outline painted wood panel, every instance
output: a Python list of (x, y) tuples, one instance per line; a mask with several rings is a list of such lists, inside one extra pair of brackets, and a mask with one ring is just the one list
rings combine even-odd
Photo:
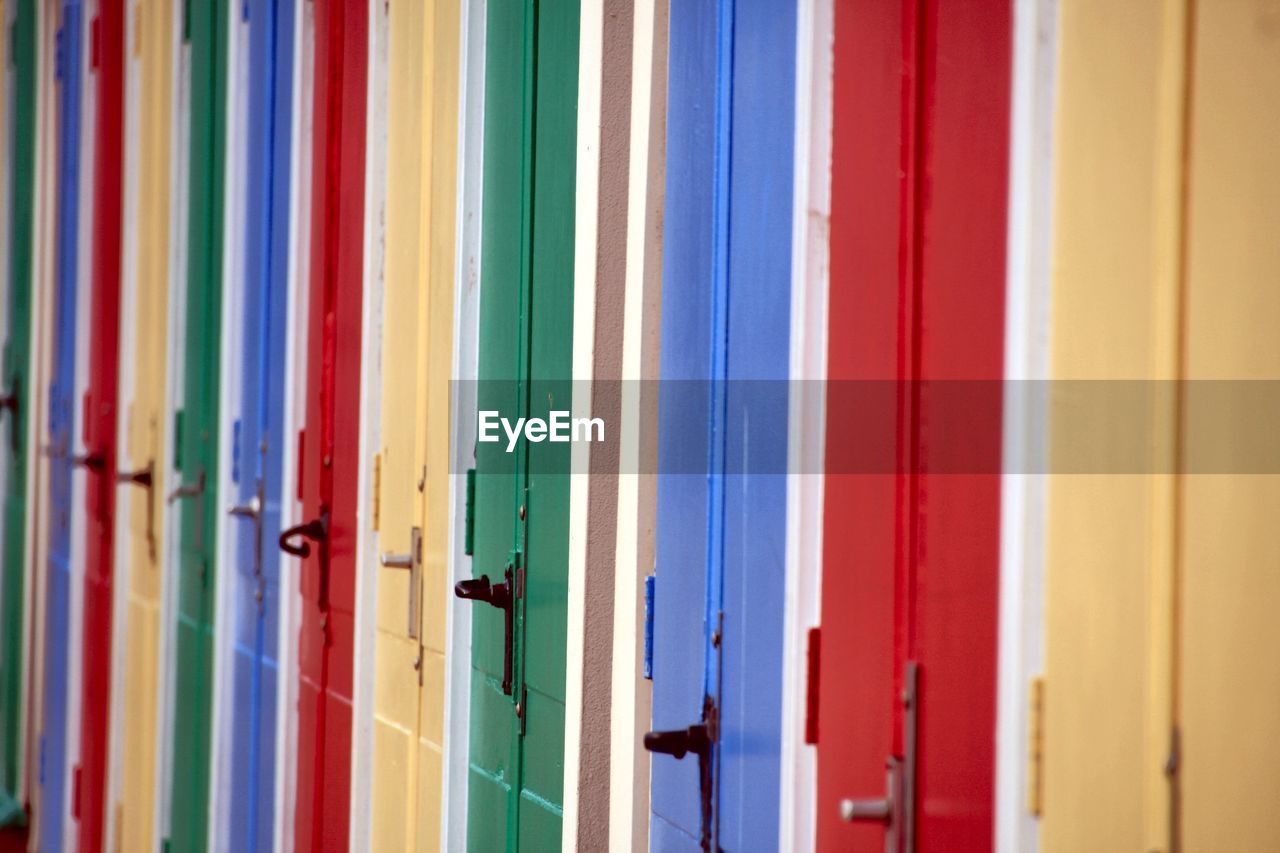
[(436, 850), (440, 848), (445, 659), (445, 608), (448, 585), (449, 383), (452, 354), (454, 223), (456, 205), (459, 5), (450, 0), (398, 11), (390, 35), (386, 245), (386, 284), (383, 323), (382, 447), (378, 464), (379, 549), (383, 556), (378, 582), (374, 724), (373, 849)]

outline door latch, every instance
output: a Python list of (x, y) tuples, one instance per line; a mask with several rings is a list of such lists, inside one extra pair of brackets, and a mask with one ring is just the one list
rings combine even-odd
[(198, 497), (202, 495), (205, 487), (205, 476), (203, 470), (201, 470), (195, 483), (186, 485), (180, 485), (168, 494), (166, 499), (167, 503), (171, 504), (178, 500), (193, 497)]
[(383, 553), (380, 558), (381, 565), (386, 568), (407, 569), (409, 573), (409, 596), (407, 633), (409, 637), (415, 639), (419, 638), (420, 604), (420, 585), (422, 554), (422, 536), (420, 527), (414, 526), (411, 530), (410, 550), (408, 554), (395, 554)]
[(514, 647), (514, 602), (513, 567), (508, 563), (504, 575), (505, 579), (502, 584), (492, 585), (486, 574), (477, 579), (459, 581), (455, 585), (455, 595), (462, 599), (487, 603), (504, 611), (504, 656), (502, 689), (505, 695), (512, 695)]
[(279, 546), (284, 552), (303, 559), (309, 557), (311, 552), (310, 544), (306, 541), (296, 543), (289, 541), (300, 536), (305, 540), (310, 540), (320, 544), (328, 540), (329, 516), (327, 508), (322, 510), (319, 517), (298, 525), (288, 528), (281, 533), (278, 539)]
[(702, 721), (685, 729), (646, 732), (643, 739), (644, 748), (651, 753), (670, 755), (679, 761), (689, 754), (698, 756), (701, 829), (701, 846), (704, 851), (718, 849), (718, 841), (714, 841), (715, 812), (713, 807), (715, 800), (715, 788), (713, 747), (719, 737), (717, 705), (712, 696), (704, 696)]
[(105, 468), (106, 462), (105, 456), (101, 454), (92, 452), (72, 456), (71, 461), (72, 465), (78, 467), (83, 467), (96, 473), (101, 471)]
[(147, 494), (147, 530), (146, 534), (149, 558), (153, 563), (156, 558), (156, 540), (154, 532), (154, 469), (153, 462), (149, 461), (147, 465), (143, 468), (127, 472), (117, 472), (116, 479), (117, 484), (135, 485), (145, 489)]
[(891, 755), (886, 761), (886, 792), (884, 797), (871, 799), (851, 798), (842, 799), (839, 804), (840, 819), (846, 823), (863, 822), (879, 823), (885, 826), (885, 853), (914, 853), (914, 812), (918, 702), (918, 663), (908, 660), (904, 676), (904, 686), (901, 698), (904, 714), (904, 746), (902, 759)]

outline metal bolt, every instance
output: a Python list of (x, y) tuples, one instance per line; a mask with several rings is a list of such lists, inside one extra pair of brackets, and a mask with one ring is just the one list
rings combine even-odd
[(526, 517), (526, 508), (524, 504), (519, 507), (519, 519), (523, 521)]
[(909, 693), (905, 688), (901, 694), (901, 701), (903, 706), (907, 708), (911, 707), (911, 698)]
[(714, 648), (719, 648), (721, 643), (721, 632), (718, 630), (712, 633), (712, 644)]
[(331, 467), (331, 457), (329, 454), (325, 454), (322, 461), (324, 467)]
[(523, 719), (524, 713), (524, 709), (523, 702), (517, 702), (515, 708), (517, 718)]

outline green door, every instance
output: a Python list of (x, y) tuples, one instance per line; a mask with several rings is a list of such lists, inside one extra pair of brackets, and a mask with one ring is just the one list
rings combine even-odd
[[(569, 466), (569, 444), (520, 440), (510, 454), (505, 441), (477, 443), (474, 503), (473, 575), (479, 580), (460, 584), (457, 593), (474, 601), (468, 811), (468, 847), (478, 851), (554, 850), (561, 846), (563, 789)], [(478, 409), (497, 411), (514, 423), (517, 417), (548, 417), (548, 411), (570, 409), (576, 120), (579, 9), (576, 0), (528, 0), (489, 5), (487, 39)]]
[(3, 552), (0, 556), (0, 770), (0, 827), (25, 820), (21, 804), (16, 799), (20, 758), (21, 683), (25, 644), (22, 637), (24, 596), (27, 463), (26, 415), (28, 411), (30, 332), (35, 121), (35, 57), (36, 13), (34, 0), (19, 0), (12, 26), (11, 59), (14, 71), (10, 102), (10, 203), (10, 260), (7, 316), (8, 336), (4, 347), (0, 404), (7, 415), (0, 454), (6, 461), (3, 502)]
[(227, 0), (204, 0), (186, 3), (185, 36), (190, 72), (189, 226), (182, 406), (175, 429), (176, 462), (182, 482), (169, 497), (179, 505), (179, 562), (172, 756), (173, 768), (167, 848), (174, 851), (202, 851), (206, 848), (211, 736), (215, 550), (220, 338), (224, 148), (225, 144), (226, 50)]

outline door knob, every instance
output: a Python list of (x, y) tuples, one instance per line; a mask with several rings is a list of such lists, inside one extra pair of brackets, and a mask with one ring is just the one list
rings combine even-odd
[(410, 571), (409, 583), (410, 589), (409, 593), (407, 634), (410, 638), (417, 639), (419, 635), (420, 580), (422, 545), (421, 529), (416, 526), (411, 529), (410, 550), (408, 554), (395, 554), (383, 553), (380, 557), (380, 563), (384, 568), (405, 569)]
[(290, 541), (298, 536), (319, 543), (325, 542), (328, 538), (329, 516), (327, 509), (323, 509), (319, 517), (284, 530), (278, 538), (279, 547), (287, 553), (304, 559), (310, 556), (311, 551), (310, 545), (306, 540), (296, 544)]
[(509, 563), (505, 570), (505, 579), (502, 584), (492, 585), (486, 574), (477, 579), (459, 581), (455, 585), (455, 595), (462, 599), (487, 603), (504, 611), (504, 668), (502, 688), (505, 695), (512, 695), (514, 644), (514, 600), (513, 567)]

